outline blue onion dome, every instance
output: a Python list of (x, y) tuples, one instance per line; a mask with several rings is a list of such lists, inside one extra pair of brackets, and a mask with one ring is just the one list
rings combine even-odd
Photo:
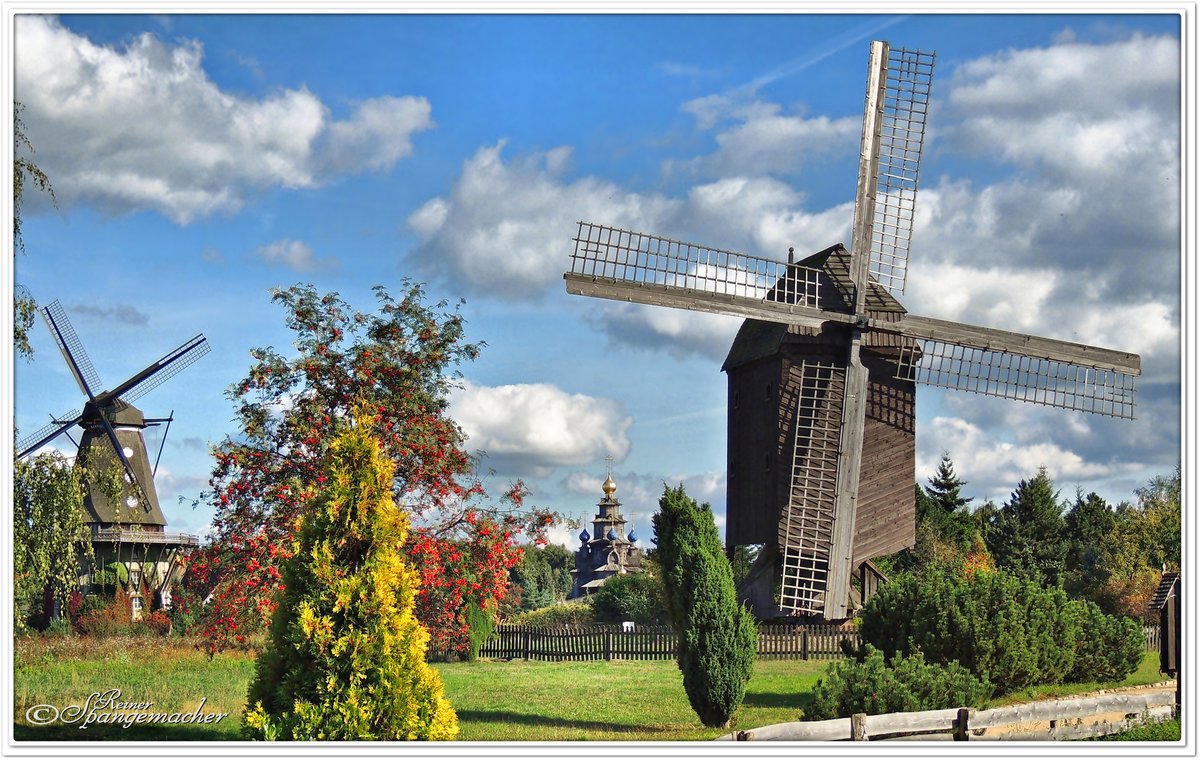
[(614, 528), (610, 528), (607, 534), (608, 540), (613, 541), (618, 538), (617, 534)]
[(633, 543), (636, 543), (637, 537), (636, 530), (631, 530), (628, 536), (628, 540)]
[(590, 540), (590, 535), (585, 527), (578, 536), (582, 544), (587, 544)]

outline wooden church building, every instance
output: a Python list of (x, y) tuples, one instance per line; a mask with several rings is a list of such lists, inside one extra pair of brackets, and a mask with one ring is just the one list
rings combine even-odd
[(571, 572), (573, 579), (572, 589), (567, 598), (578, 598), (594, 592), (613, 576), (641, 572), (641, 552), (637, 545), (637, 536), (635, 530), (625, 534), (626, 519), (620, 513), (621, 503), (615, 498), (616, 485), (612, 477), (610, 456), (608, 475), (602, 486), (603, 496), (597, 505), (598, 511), (591, 521), (592, 529), (591, 533), (585, 527), (579, 535), (581, 545), (576, 554), (575, 567)]

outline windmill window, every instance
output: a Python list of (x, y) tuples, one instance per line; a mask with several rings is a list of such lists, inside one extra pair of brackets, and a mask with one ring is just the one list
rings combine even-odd
[(139, 596), (131, 597), (131, 609), (135, 612), (141, 612), (144, 608), (144, 600)]
[(129, 584), (134, 589), (140, 589), (141, 585), (142, 575), (140, 570), (134, 570), (129, 572)]

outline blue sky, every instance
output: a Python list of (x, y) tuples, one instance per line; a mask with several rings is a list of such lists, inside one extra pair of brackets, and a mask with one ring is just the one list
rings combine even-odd
[[(926, 479), (946, 449), (977, 500), (1003, 501), (1018, 481), (1045, 465), (1066, 497), (1078, 487), (1117, 502), (1180, 461), (1180, 205), (1179, 18), (1173, 15), (844, 15), (373, 15), (123, 15), (21, 16), (16, 19), (14, 87), (39, 164), (54, 182), (58, 207), (30, 196), (24, 219), (27, 254), (16, 259), (15, 279), (41, 301), (61, 300), (106, 385), (113, 385), (200, 331), (213, 352), (138, 404), (149, 415), (176, 413), (156, 481), (171, 528), (203, 533), (212, 512), (191, 508), (212, 467), (207, 447), (235, 431), (225, 389), (246, 372), (251, 347), (289, 344), (280, 311), (269, 303), (268, 289), (308, 281), (367, 309), (373, 284), (396, 287), (405, 275), (427, 282), (431, 298), (464, 299), (469, 339), (487, 342), (451, 409), (501, 483), (522, 476), (539, 504), (576, 517), (593, 514), (610, 453), (625, 514), (644, 536), (663, 482), (681, 483), (724, 515), (725, 379), (719, 368), (739, 321), (567, 296), (561, 282), (577, 220), (585, 218), (778, 259), (848, 241), (869, 40), (937, 52), (933, 102), (905, 305), (915, 313), (1139, 352), (1144, 359), (1136, 422), (1116, 421), (924, 388), (918, 394), (918, 479)], [(15, 423), (25, 432), (78, 405), (79, 394), (42, 324), (34, 330), (35, 359), (15, 362)]]

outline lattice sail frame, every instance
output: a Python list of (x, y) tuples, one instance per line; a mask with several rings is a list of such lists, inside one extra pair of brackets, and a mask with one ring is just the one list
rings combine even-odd
[(879, 138), (879, 156), (869, 267), (870, 275), (892, 293), (903, 293), (906, 284), (907, 264), (914, 221), (921, 155), (929, 106), (935, 57), (935, 53), (893, 48), (888, 53), (882, 120)]
[(782, 610), (807, 614), (819, 614), (824, 611), (829, 574), (829, 559), (831, 554), (838, 468), (839, 433), (842, 421), (842, 397), (844, 393), (845, 369), (829, 362), (803, 361), (795, 370), (799, 371), (789, 499), (786, 513), (780, 520), (779, 539), (783, 560), (779, 605)]
[(916, 344), (909, 344), (902, 349), (895, 376), (899, 379), (940, 387), (1067, 409), (1128, 419), (1134, 419), (1135, 395), (1135, 375), (1110, 369), (1091, 367), (1078, 363), (992, 350), (929, 339), (917, 339)]
[(677, 289), (690, 293), (814, 307), (819, 303), (819, 270), (789, 264), (774, 260), (685, 242), (669, 238), (580, 221), (571, 260), (570, 274), (633, 285)]

